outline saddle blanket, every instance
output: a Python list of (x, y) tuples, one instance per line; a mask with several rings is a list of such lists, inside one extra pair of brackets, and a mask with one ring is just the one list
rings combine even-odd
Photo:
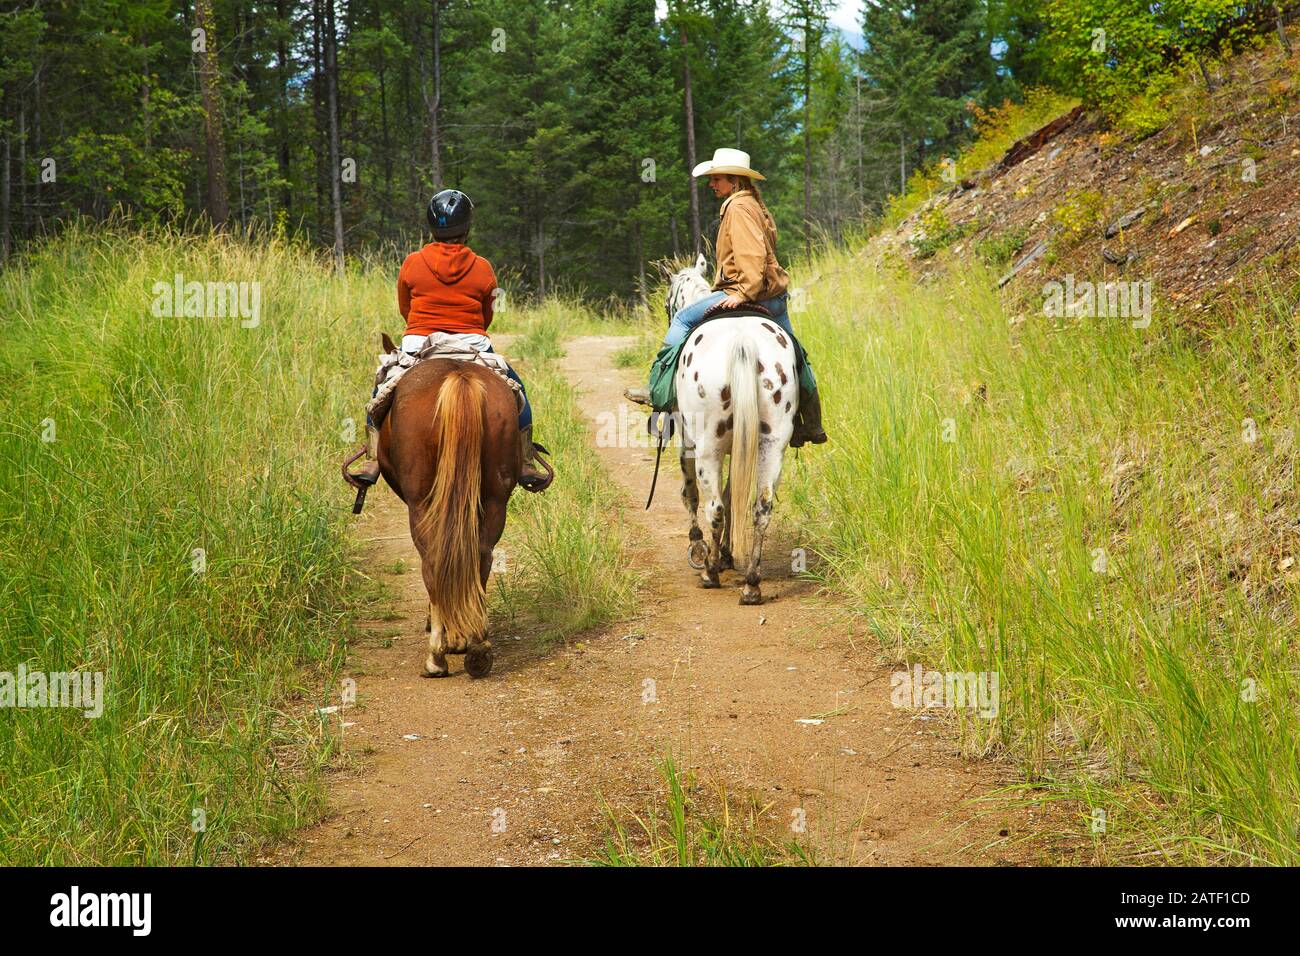
[[(692, 334), (676, 345), (666, 345), (661, 348), (652, 366), (649, 378), (649, 393), (654, 412), (672, 412), (677, 410), (676, 393), (676, 370), (681, 355), (696, 329), (714, 319), (736, 314), (740, 310), (711, 310), (702, 322), (692, 328)], [(814, 381), (806, 352), (797, 338), (792, 336), (796, 353), (796, 373), (802, 390), (809, 392), (813, 391)], [(753, 312), (743, 311), (739, 313), (753, 316)], [(717, 311), (721, 314), (712, 314)]]
[(521, 386), (508, 376), (508, 363), (500, 355), (483, 349), (480, 344), (487, 341), (485, 336), (436, 332), (413, 344), (411, 336), (403, 337), (402, 348), (379, 356), (379, 364), (375, 379), (376, 393), (365, 408), (375, 427), (379, 427), (390, 406), (398, 382), (408, 370), (421, 362), (436, 358), (475, 362), (497, 373), (514, 392), (519, 409), (523, 409), (523, 398)]

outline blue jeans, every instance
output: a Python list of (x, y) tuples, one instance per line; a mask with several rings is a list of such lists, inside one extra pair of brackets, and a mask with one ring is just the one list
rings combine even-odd
[[(726, 297), (727, 293), (723, 291), (716, 291), (696, 302), (682, 308), (673, 316), (663, 342), (663, 346), (676, 346), (683, 342), (688, 336), (693, 328), (702, 321), (706, 312)], [(760, 302), (771, 314), (772, 321), (780, 327), (794, 339), (795, 335), (790, 322), (787, 309), (788, 293), (783, 293), (775, 297)]]
[[(523, 382), (507, 361), (507, 377), (519, 384), (523, 401), (523, 406), (519, 416), (519, 426), (521, 430), (532, 425), (533, 421), (532, 411)], [(367, 425), (373, 427), (373, 421), (368, 412), (366, 419)], [(372, 391), (372, 399), (377, 393), (377, 385)], [(490, 346), (485, 351), (492, 352), (494, 351)]]
[[(523, 405), (519, 417), (519, 426), (521, 430), (531, 426), (533, 422), (532, 410), (522, 381), (518, 375), (507, 361), (507, 374), (509, 378), (519, 384), (523, 401)], [(486, 351), (493, 352), (493, 350), (490, 346)]]

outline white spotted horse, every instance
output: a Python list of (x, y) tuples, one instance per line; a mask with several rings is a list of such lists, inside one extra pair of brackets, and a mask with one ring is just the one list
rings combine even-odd
[[(676, 373), (676, 395), (683, 435), (681, 462), (684, 481), (682, 500), (690, 516), (691, 555), (703, 548), (698, 505), (702, 502), (710, 536), (701, 574), (701, 588), (720, 588), (720, 571), (737, 563), (743, 566), (744, 582), (741, 605), (761, 604), (760, 567), (763, 538), (770, 522), (786, 448), (792, 436), (799, 401), (795, 345), (778, 325), (759, 314), (728, 314), (705, 321), (692, 330), (679, 358)], [(668, 315), (710, 294), (706, 261), (701, 255), (695, 264), (669, 276)], [(723, 486), (723, 461), (730, 454), (728, 487)]]

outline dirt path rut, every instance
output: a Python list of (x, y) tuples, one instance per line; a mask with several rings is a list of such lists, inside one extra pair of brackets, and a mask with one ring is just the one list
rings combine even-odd
[[(804, 820), (803, 840), (827, 863), (922, 864), (1047, 862), (1033, 812), (975, 801), (1005, 780), (1005, 767), (961, 758), (941, 722), (889, 706), (890, 668), (876, 665), (870, 641), (852, 632), (846, 615), (789, 572), (791, 544), (778, 530), (765, 549), (764, 606), (739, 607), (739, 577), (728, 571), (722, 590), (702, 591), (686, 561), (686, 526), (676, 461), (667, 456), (653, 508), (642, 511), (654, 458), (644, 447), (599, 448), (608, 472), (625, 488), (639, 533), (634, 561), (649, 572), (639, 618), (546, 650), (522, 634), (494, 634), (497, 662), (490, 678), (472, 682), (454, 658), (451, 679), (422, 680), (425, 599), (403, 507), (387, 489), (375, 491), (357, 532), (370, 548), (374, 574), (393, 574), (402, 598), (353, 650), (347, 672), (358, 681), (358, 705), (344, 716), (348, 760), (331, 778), (331, 811), (324, 823), (301, 832), (281, 853), (281, 862), (317, 864), (547, 864), (594, 856), (605, 828), (603, 805), (640, 812), (659, 789), (653, 760), (671, 749), (702, 784), (767, 805), (772, 836), (792, 836), (789, 826)], [(562, 364), (589, 419), (616, 410), (634, 374), (615, 369), (611, 355), (632, 340), (612, 337), (570, 339)]]

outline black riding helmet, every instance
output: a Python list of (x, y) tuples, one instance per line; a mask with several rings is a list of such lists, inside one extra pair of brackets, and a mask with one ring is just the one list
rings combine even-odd
[(473, 203), (466, 194), (456, 189), (444, 189), (433, 196), (428, 205), (427, 217), (435, 239), (456, 239), (464, 237), (469, 231), (473, 210)]

